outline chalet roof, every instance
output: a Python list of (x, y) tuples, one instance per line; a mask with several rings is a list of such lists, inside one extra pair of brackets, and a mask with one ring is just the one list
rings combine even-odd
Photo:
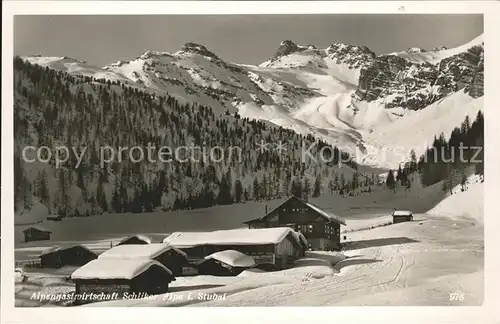
[(203, 245), (253, 245), (276, 244), (282, 241), (287, 235), (292, 234), (297, 241), (297, 237), (292, 229), (287, 227), (278, 227), (274, 228), (254, 229), (243, 229), (221, 230), (210, 232), (174, 232), (162, 241), (179, 248), (185, 248)]
[(324, 217), (325, 217), (331, 221), (342, 224), (342, 225), (346, 225), (346, 221), (341, 217), (329, 212), (328, 212), (313, 204), (308, 202), (304, 202), (307, 206), (314, 210)]
[(99, 258), (107, 258), (130, 259), (140, 258), (149, 259), (153, 259), (169, 250), (175, 250), (179, 254), (187, 258), (187, 255), (182, 251), (174, 247), (164, 243), (154, 243), (152, 244), (137, 244), (119, 245), (112, 248), (99, 255)]
[(157, 266), (159, 267), (169, 274), (172, 275), (171, 271), (160, 263), (154, 260), (140, 259), (128, 259), (98, 258), (77, 269), (71, 276), (71, 279), (127, 279), (129, 280), (134, 278), (153, 266)]
[(392, 215), (395, 216), (411, 216), (412, 214), (412, 212), (407, 210), (398, 210), (394, 211)]
[(95, 254), (94, 252), (82, 245), (72, 245), (68, 246), (55, 246), (47, 249), (41, 252), (40, 257), (53, 253), (66, 250), (77, 247), (79, 247), (86, 250), (91, 253)]
[(304, 201), (295, 196), (292, 196), (270, 212), (266, 215), (260, 218), (257, 218), (244, 222), (244, 224), (248, 224), (261, 221), (263, 220), (275, 210), (279, 208), (290, 200), (293, 199), (297, 200), (304, 204), (306, 206), (312, 209), (324, 218), (328, 220), (329, 221), (337, 223), (344, 225), (346, 225), (346, 221), (342, 217), (338, 216), (319, 207), (309, 202)]
[(229, 265), (233, 267), (251, 267), (255, 265), (255, 261), (252, 257), (235, 250), (226, 250), (217, 252), (203, 258), (206, 260), (214, 259)]
[(39, 226), (31, 226), (23, 230), (23, 234), (24, 233), (32, 229), (42, 232), (45, 232), (52, 233), (51, 231)]
[(135, 235), (129, 236), (121, 239), (117, 244), (121, 244), (133, 238), (136, 238), (143, 241), (148, 242), (146, 243), (151, 244), (152, 241), (151, 238), (148, 237), (144, 235), (137, 234)]

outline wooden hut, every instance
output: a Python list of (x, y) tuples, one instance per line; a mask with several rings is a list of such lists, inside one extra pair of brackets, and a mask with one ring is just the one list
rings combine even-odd
[(280, 228), (250, 229), (222, 230), (210, 232), (176, 232), (164, 239), (164, 243), (167, 243), (180, 249), (186, 253), (191, 262), (198, 262), (207, 256), (219, 251), (234, 250), (253, 257), (256, 263), (266, 263), (271, 265), (276, 269), (282, 269), (290, 267), (296, 259), (300, 258), (304, 252), (304, 245), (300, 240), (300, 236), (288, 227), (282, 227)]
[(33, 241), (50, 240), (51, 232), (51, 231), (45, 229), (37, 226), (38, 227), (30, 227), (24, 230), (23, 231), (24, 237), (24, 241), (27, 242)]
[(291, 195), (289, 199), (268, 213), (266, 207), (266, 213), (263, 217), (257, 218), (244, 222), (249, 229), (268, 228), (288, 226), (303, 234), (311, 248), (315, 250), (338, 250), (341, 248), (340, 237), (340, 225), (347, 225), (344, 219), (311, 203)]
[(199, 263), (197, 267), (200, 274), (220, 276), (235, 276), (239, 274), (244, 270), (252, 267), (256, 265), (255, 261), (252, 257), (235, 250), (227, 250), (223, 251), (217, 252), (205, 257), (203, 261)]
[(116, 246), (106, 251), (99, 256), (100, 259), (104, 258), (119, 259), (144, 259), (155, 260), (157, 261), (166, 267), (172, 272), (174, 276), (180, 276), (182, 273), (182, 268), (189, 265), (188, 259), (186, 254), (180, 250), (174, 247), (164, 243), (153, 243), (151, 244), (143, 244), (137, 245), (129, 244)]
[[(92, 293), (98, 294), (102, 293), (113, 296), (117, 298), (129, 297), (135, 295), (144, 297), (148, 295), (160, 294), (168, 292), (168, 285), (176, 278), (172, 275), (171, 271), (157, 261), (144, 259), (127, 259), (99, 258), (90, 262), (73, 272), (71, 278), (75, 284), (75, 293), (78, 295), (88, 295)], [(77, 300), (76, 303), (79, 304), (90, 302), (90, 300)]]
[(116, 246), (130, 244), (135, 244), (133, 245), (142, 244), (149, 244), (153, 241), (148, 237), (143, 235), (134, 235), (132, 236), (126, 237), (120, 240), (116, 245)]
[(65, 266), (82, 266), (93, 260), (97, 258), (97, 254), (83, 246), (79, 245), (64, 247), (59, 246), (53, 247), (42, 252), (43, 253), (39, 256), (41, 260), (41, 266), (45, 268), (59, 268)]
[(393, 217), (393, 224), (404, 222), (414, 221), (413, 220), (413, 215), (411, 211), (403, 210), (395, 210), (392, 215)]

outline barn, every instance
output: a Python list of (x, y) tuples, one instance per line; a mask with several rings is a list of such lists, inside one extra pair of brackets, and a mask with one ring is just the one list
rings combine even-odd
[(226, 250), (224, 251), (217, 252), (205, 257), (203, 261), (199, 263), (197, 267), (200, 274), (222, 276), (236, 276), (246, 269), (250, 268), (256, 265), (255, 261), (252, 257), (235, 250)]
[(347, 225), (344, 219), (313, 204), (300, 199), (293, 195), (289, 199), (262, 217), (243, 222), (251, 229), (281, 227), (285, 226), (290, 227), (303, 234), (312, 249), (317, 250), (337, 250), (341, 248), (340, 239), (340, 225)]
[(414, 221), (413, 220), (413, 215), (411, 211), (403, 210), (395, 210), (392, 215), (393, 217), (393, 224), (404, 222)]
[(116, 244), (117, 246), (121, 245), (132, 244), (149, 244), (153, 241), (148, 237), (143, 235), (134, 235), (132, 236), (126, 237), (122, 239)]
[(24, 241), (27, 242), (33, 241), (50, 240), (51, 232), (51, 231), (45, 229), (37, 226), (38, 227), (30, 227), (24, 230), (23, 231), (24, 237)]
[(82, 266), (93, 260), (97, 258), (97, 254), (83, 246), (79, 245), (71, 246), (63, 247), (59, 246), (53, 247), (42, 252), (40, 256), (41, 264), (42, 268), (59, 268), (65, 266)]
[(294, 261), (304, 255), (304, 243), (301, 241), (300, 236), (288, 227), (282, 227), (280, 228), (250, 229), (221, 230), (210, 232), (176, 232), (164, 239), (164, 243), (166, 243), (176, 247), (187, 253), (190, 262), (198, 262), (207, 256), (220, 251), (229, 250), (234, 250), (253, 257), (256, 263), (260, 264), (264, 263), (275, 269), (282, 269), (290, 267)]
[[(92, 293), (97, 294), (114, 294), (118, 298), (122, 298), (126, 295), (131, 295), (142, 296), (160, 294), (168, 292), (168, 285), (176, 278), (172, 275), (171, 271), (157, 261), (144, 259), (127, 259), (99, 258), (88, 263), (75, 271), (70, 277), (75, 284), (75, 294), (84, 296)], [(77, 305), (88, 302), (84, 300), (76, 300)]]
[(157, 261), (169, 269), (174, 276), (180, 276), (182, 273), (182, 268), (189, 265), (188, 259), (186, 254), (180, 250), (167, 244), (161, 243), (154, 243), (150, 244), (133, 245), (131, 244), (116, 246), (99, 255), (99, 259), (107, 258), (112, 259), (148, 259)]

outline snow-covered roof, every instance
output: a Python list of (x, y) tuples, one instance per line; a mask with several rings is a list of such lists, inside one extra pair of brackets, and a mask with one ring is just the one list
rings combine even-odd
[(343, 225), (346, 225), (346, 221), (342, 218), (339, 216), (333, 214), (324, 210), (317, 206), (313, 204), (308, 202), (304, 202), (307, 206), (314, 210), (323, 216), (331, 220), (332, 221), (339, 223)]
[(154, 260), (140, 259), (142, 258), (134, 259), (98, 258), (90, 262), (73, 272), (70, 279), (132, 279), (134, 278), (148, 269), (153, 266), (158, 266), (167, 272), (172, 275), (171, 271), (160, 263)]
[(96, 254), (89, 249), (82, 245), (71, 245), (69, 246), (56, 246), (43, 250), (41, 254), (40, 253), (40, 257), (48, 254), (52, 253), (69, 249), (76, 247), (79, 247), (86, 250), (91, 253), (92, 253)]
[(133, 238), (138, 238), (140, 240), (147, 242), (149, 245), (152, 241), (151, 238), (148, 237), (144, 235), (136, 234), (138, 235), (134, 235), (126, 237), (120, 240), (117, 244), (121, 244), (126, 241)]
[(29, 231), (27, 230), (33, 229), (43, 232), (47, 232), (51, 233), (51, 231), (39, 226), (31, 226), (22, 231), (24, 232)]
[(412, 215), (412, 212), (411, 211), (403, 210), (397, 210), (395, 211), (394, 211), (392, 215), (395, 216), (408, 216)]
[(294, 230), (294, 234), (297, 240), (298, 241), (304, 245), (306, 248), (308, 245), (308, 244), (307, 240), (303, 234), (299, 232), (295, 232)]
[(251, 267), (255, 265), (255, 261), (252, 257), (235, 250), (226, 250), (224, 251), (217, 252), (205, 257), (205, 261), (206, 260), (214, 259), (234, 267)]
[(187, 258), (187, 255), (182, 251), (174, 247), (164, 243), (154, 243), (152, 244), (136, 244), (119, 245), (112, 248), (99, 255), (99, 258), (108, 258), (129, 259), (140, 258), (149, 259), (153, 259), (160, 255), (169, 250), (173, 250)]
[[(162, 241), (179, 248), (184, 248), (202, 245), (252, 245), (275, 244), (279, 243), (288, 235), (295, 232), (290, 228), (286, 227), (278, 227), (274, 228), (254, 229), (243, 229), (221, 230), (210, 232), (174, 232)], [(294, 238), (298, 237), (294, 234)]]

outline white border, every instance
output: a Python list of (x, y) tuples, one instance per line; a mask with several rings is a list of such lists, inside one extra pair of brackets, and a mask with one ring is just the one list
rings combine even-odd
[[(121, 1), (4, 1), (2, 16), (2, 121), (1, 260), (1, 281), (2, 323), (120, 323), (169, 322), (184, 323), (244, 321), (256, 323), (277, 322), (311, 322), (311, 320), (362, 323), (370, 322), (395, 323), (500, 323), (498, 308), (500, 291), (499, 242), (500, 217), (495, 202), (500, 196), (498, 167), (500, 163), (498, 150), (500, 105), (498, 93), (500, 72), (500, 47), (498, 43), (500, 27), (500, 7), (498, 2), (469, 1), (465, 2), (442, 1), (408, 2), (327, 2), (305, 1), (271, 2), (263, 1), (249, 2), (169, 1), (165, 2), (155, 1), (141, 2)], [(405, 13), (483, 13), (485, 33), (485, 79), (486, 159), (485, 172), (487, 176), (485, 183), (485, 297), (483, 306), (473, 307), (450, 306), (446, 307), (323, 307), (231, 308), (199, 308), (194, 311), (189, 308), (146, 308), (14, 308), (13, 277), (14, 258), (13, 225), (13, 124), (13, 96), (13, 14), (209, 14), (269, 14), (390, 13), (401, 14), (402, 5)]]

